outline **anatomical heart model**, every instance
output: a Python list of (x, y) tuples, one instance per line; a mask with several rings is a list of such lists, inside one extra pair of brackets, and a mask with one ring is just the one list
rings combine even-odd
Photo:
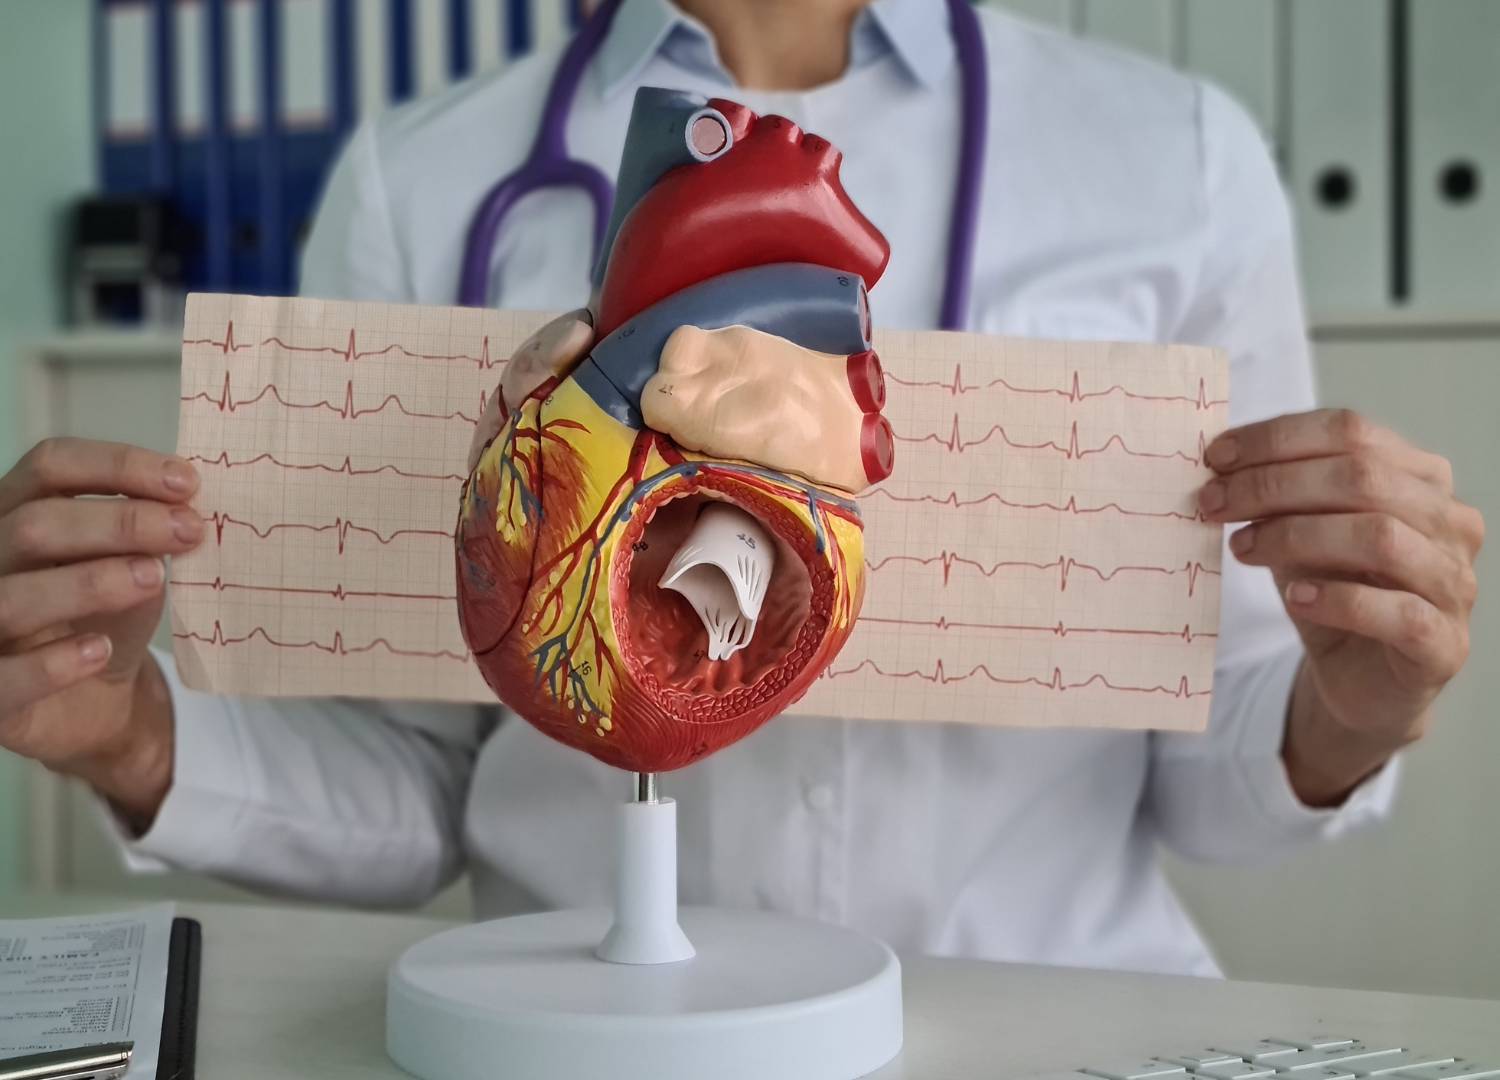
[(637, 95), (591, 309), (562, 317), (539, 332), (509, 362), (500, 394), (501, 429), (482, 449), (463, 491), (456, 536), (458, 594), (463, 632), (485, 678), (500, 699), (543, 732), (619, 768), (649, 773), (680, 768), (742, 738), (798, 700), (845, 644), (860, 610), (864, 587), (862, 527), (852, 495), (890, 474), (895, 440), (883, 415), (884, 379), (871, 346), (867, 294), (887, 264), (889, 246), (841, 188), (838, 150), (780, 117), (760, 117), (732, 102), (646, 88)]

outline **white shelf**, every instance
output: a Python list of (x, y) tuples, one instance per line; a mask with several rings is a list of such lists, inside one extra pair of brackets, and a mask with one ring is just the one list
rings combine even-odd
[(1330, 340), (1413, 338), (1500, 338), (1500, 311), (1439, 313), (1428, 311), (1391, 309), (1377, 312), (1314, 312), (1311, 317), (1311, 335), (1315, 341)]
[(43, 363), (85, 364), (100, 363), (156, 363), (167, 357), (175, 363), (181, 348), (180, 334), (166, 328), (94, 329), (65, 332), (20, 346), (21, 353)]
[[(1331, 340), (1432, 337), (1442, 339), (1465, 338), (1500, 338), (1500, 311), (1443, 314), (1415, 311), (1391, 310), (1374, 312), (1314, 312), (1309, 320), (1314, 341)], [(19, 351), (36, 362), (74, 364), (115, 363), (159, 363), (166, 359), (175, 364), (180, 353), (180, 338), (169, 328), (157, 327), (145, 329), (94, 329), (65, 332), (22, 345)]]

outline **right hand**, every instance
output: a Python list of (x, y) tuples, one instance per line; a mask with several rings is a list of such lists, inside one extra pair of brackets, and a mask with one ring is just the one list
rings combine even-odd
[(170, 786), (173, 742), (171, 705), (162, 676), (146, 648), (162, 613), (165, 576), (163, 557), (192, 551), (204, 534), (203, 520), (187, 503), (199, 486), (197, 474), (187, 462), (133, 446), (61, 437), (40, 442), (0, 479), (0, 747), (92, 784), (137, 829), (148, 827)]

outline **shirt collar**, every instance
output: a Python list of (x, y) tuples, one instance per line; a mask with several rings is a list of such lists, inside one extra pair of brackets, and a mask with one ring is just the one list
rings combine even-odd
[[(732, 86), (707, 29), (667, 0), (624, 0), (596, 60), (601, 93), (608, 100), (633, 82), (654, 56), (666, 52), (677, 62)], [(850, 71), (894, 53), (910, 77), (926, 89), (935, 86), (947, 72), (955, 57), (945, 7), (941, 0), (875, 0), (859, 13), (851, 32)]]
[[(894, 51), (912, 78), (928, 90), (935, 87), (947, 73), (956, 57), (946, 5), (939, 0), (874, 0), (860, 15), (855, 30), (854, 45), (859, 46), (861, 39), (859, 23), (871, 23), (878, 29), (885, 51)], [(856, 48), (851, 50), (851, 68), (858, 54)], [(870, 41), (871, 35), (866, 33), (863, 40)]]

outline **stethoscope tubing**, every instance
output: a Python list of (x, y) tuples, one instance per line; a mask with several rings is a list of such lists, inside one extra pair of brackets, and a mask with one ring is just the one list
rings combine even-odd
[(506, 217), (525, 195), (550, 186), (574, 186), (586, 192), (594, 209), (595, 261), (609, 221), (614, 197), (613, 183), (594, 166), (568, 155), (566, 143), (566, 124), (585, 70), (605, 39), (623, 0), (605, 0), (576, 33), (564, 53), (550, 83), (537, 133), (524, 163), (510, 175), (501, 179), (487, 192), (471, 222), (462, 261), (458, 301), (459, 306), (481, 307), (487, 305), (491, 255)]
[[(613, 183), (592, 165), (567, 155), (566, 126), (584, 72), (608, 33), (623, 0), (604, 0), (569, 43), (550, 82), (537, 134), (522, 166), (489, 188), (470, 224), (461, 265), (458, 304), (476, 307), (486, 306), (492, 253), (505, 220), (525, 195), (548, 187), (575, 187), (587, 193), (594, 210), (595, 262), (610, 218), (614, 196)], [(988, 136), (988, 66), (979, 18), (967, 0), (946, 0), (960, 75), (962, 139), (960, 143), (939, 320), (942, 330), (961, 330), (967, 326)]]

